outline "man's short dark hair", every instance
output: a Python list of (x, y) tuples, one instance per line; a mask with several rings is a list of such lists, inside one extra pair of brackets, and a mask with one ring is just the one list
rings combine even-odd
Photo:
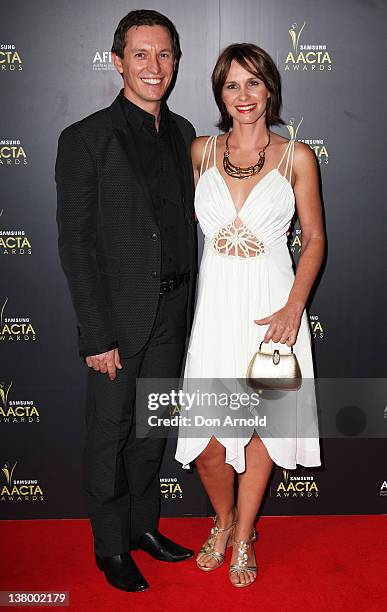
[(124, 58), (124, 50), (126, 43), (126, 34), (130, 27), (149, 26), (153, 26), (157, 25), (165, 27), (169, 32), (171, 37), (174, 60), (179, 62), (182, 54), (180, 47), (179, 35), (172, 21), (157, 11), (143, 9), (145, 10), (135, 10), (130, 12), (124, 17), (120, 21), (115, 32), (111, 51), (121, 58)]

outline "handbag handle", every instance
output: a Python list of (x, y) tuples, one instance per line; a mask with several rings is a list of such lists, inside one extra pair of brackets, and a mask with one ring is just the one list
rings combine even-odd
[[(264, 341), (261, 341), (261, 342), (259, 346), (259, 351), (261, 351), (261, 348), (264, 343)], [(289, 352), (293, 353), (293, 346), (290, 347), (291, 351)], [(277, 348), (276, 350), (278, 350)]]

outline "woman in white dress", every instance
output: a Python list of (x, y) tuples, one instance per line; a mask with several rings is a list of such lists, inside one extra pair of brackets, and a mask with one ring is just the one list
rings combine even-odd
[[(211, 75), (214, 94), (221, 116), (218, 126), (224, 133), (216, 137), (198, 137), (192, 145), (192, 158), (196, 185), (195, 210), (205, 241), (200, 270), (194, 322), (186, 362), (185, 379), (218, 378), (236, 379), (245, 377), (248, 363), (261, 341), (280, 343), (293, 348), (299, 363), (303, 380), (314, 378), (308, 319), (304, 308), (323, 260), (324, 236), (317, 167), (314, 154), (307, 145), (287, 139), (269, 130), (269, 126), (284, 123), (280, 118), (281, 97), (279, 72), (267, 52), (251, 44), (234, 44), (223, 50)], [(250, 438), (192, 437), (183, 429), (179, 434), (175, 458), (186, 468), (195, 460), (200, 477), (216, 512), (215, 523), (197, 558), (197, 566), (206, 572), (216, 569), (224, 562), (226, 547), (233, 546), (229, 577), (234, 586), (243, 587), (252, 584), (257, 576), (253, 542), (257, 538), (254, 523), (274, 464), (293, 470), (297, 463), (308, 467), (321, 465), (318, 435), (313, 437), (259, 437), (256, 432)], [(287, 231), (296, 210), (302, 232), (302, 248), (295, 276), (287, 243)], [(302, 386), (298, 393), (297, 408), (308, 418), (315, 421), (316, 407), (314, 392), (302, 393)], [(238, 479), (237, 500), (234, 495), (234, 482), (236, 474)]]

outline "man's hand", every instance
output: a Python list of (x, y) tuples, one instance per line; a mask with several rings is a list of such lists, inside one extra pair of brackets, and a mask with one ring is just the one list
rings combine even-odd
[(108, 373), (110, 380), (114, 380), (116, 377), (116, 368), (122, 369), (119, 353), (118, 349), (112, 349), (112, 350), (96, 355), (86, 357), (86, 362), (88, 366), (92, 368), (96, 371), (103, 373)]

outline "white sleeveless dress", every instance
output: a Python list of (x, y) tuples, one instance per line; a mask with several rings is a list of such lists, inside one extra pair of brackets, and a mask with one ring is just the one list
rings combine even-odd
[[(291, 183), (291, 177), (295, 140), (290, 140), (278, 166), (263, 176), (250, 192), (238, 215), (228, 187), (216, 164), (216, 137), (209, 137), (202, 162), (209, 150), (208, 160), (213, 159), (213, 164), (203, 172), (203, 162), (195, 196), (195, 211), (205, 239), (198, 281), (196, 307), (183, 380), (209, 378), (230, 379), (245, 378), (248, 362), (256, 351), (268, 328), (255, 324), (254, 320), (268, 316), (284, 306), (294, 281), (292, 262), (287, 243), (287, 231), (295, 210), (295, 199)], [(303, 384), (297, 395), (297, 414), (315, 424), (311, 437), (260, 437), (273, 461), (284, 468), (293, 470), (297, 464), (308, 466), (321, 466), (315, 391)], [(304, 310), (296, 343), (293, 348), (299, 363), (303, 379), (314, 379), (308, 318)], [(202, 438), (190, 437), (185, 428), (180, 427), (175, 458), (185, 469), (206, 448), (211, 436)], [(245, 447), (251, 437), (219, 438), (226, 450), (226, 460), (239, 474), (245, 470)], [(287, 346), (279, 344), (280, 352)]]

